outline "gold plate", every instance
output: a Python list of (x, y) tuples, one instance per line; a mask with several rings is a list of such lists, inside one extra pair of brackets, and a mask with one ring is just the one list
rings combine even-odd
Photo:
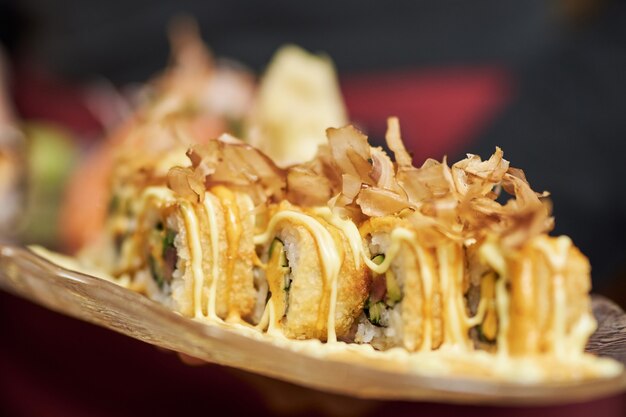
[[(383, 400), (432, 401), (456, 403), (482, 403), (508, 405), (530, 405), (581, 402), (617, 393), (626, 390), (626, 373), (615, 377), (559, 383), (529, 383), (492, 380), (479, 378), (430, 376), (364, 361), (350, 361), (347, 355), (323, 358), (308, 351), (289, 348), (286, 344), (276, 344), (264, 338), (216, 325), (197, 322), (183, 317), (140, 295), (110, 282), (91, 276), (67, 270), (40, 257), (27, 249), (9, 245), (0, 247), (0, 288), (58, 312), (99, 325), (154, 345), (186, 354), (203, 360), (252, 372), (324, 391), (356, 397)], [(601, 297), (593, 297), (594, 312), (600, 326), (588, 344), (588, 350), (600, 355), (612, 357), (624, 363), (626, 359), (626, 316), (616, 305)]]

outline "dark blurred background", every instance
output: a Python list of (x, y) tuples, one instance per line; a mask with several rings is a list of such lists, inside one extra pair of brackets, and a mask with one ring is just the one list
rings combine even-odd
[[(336, 63), (350, 118), (367, 130), (375, 143), (383, 139), (386, 116), (399, 115), (405, 139), (419, 163), (428, 157), (455, 161), (469, 151), (487, 158), (499, 144), (514, 167), (523, 167), (533, 188), (552, 192), (557, 234), (568, 234), (592, 262), (594, 289), (626, 306), (626, 181), (621, 173), (626, 147), (626, 2), (615, 0), (421, 0), (385, 2), (340, 1), (292, 2), (287, 1), (247, 2), (164, 1), (6, 0), (0, 3), (0, 40), (9, 64), (9, 89), (18, 117), (36, 132), (56, 135), (64, 154), (79, 155), (99, 140), (109, 125), (93, 107), (93, 92), (121, 91), (154, 75), (167, 63), (169, 51), (165, 28), (172, 17), (184, 11), (197, 19), (204, 38), (217, 56), (233, 58), (257, 72), (262, 71), (276, 49), (284, 43), (295, 43), (309, 50), (328, 53)], [(32, 240), (49, 240), (53, 230), (44, 235), (31, 232)]]

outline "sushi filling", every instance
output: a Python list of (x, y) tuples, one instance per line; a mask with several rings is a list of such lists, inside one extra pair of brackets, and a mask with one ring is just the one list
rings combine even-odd
[(162, 291), (167, 283), (168, 287), (171, 284), (178, 260), (178, 254), (174, 243), (177, 233), (169, 228), (165, 228), (160, 221), (152, 231), (150, 237), (148, 260), (148, 264), (151, 276), (154, 281)]
[[(390, 269), (383, 274), (375, 274), (373, 278), (370, 293), (364, 309), (365, 316), (372, 325), (379, 327), (385, 327), (389, 326), (389, 314), (387, 310), (393, 307), (402, 300), (402, 296), (401, 291), (396, 279), (393, 271)], [(373, 256), (372, 261), (379, 266), (385, 259), (384, 253)]]
[[(496, 340), (497, 338), (498, 322), (495, 301), (495, 285), (500, 276), (494, 270), (490, 270), (482, 274), (479, 291), (480, 291), (480, 297), (478, 300), (486, 299), (488, 304), (484, 318), (482, 322), (470, 330), (470, 337), (473, 339), (475, 347), (487, 350), (495, 349)], [(477, 311), (477, 306), (473, 308)], [(472, 314), (477, 314), (474, 310)]]
[[(274, 282), (279, 282), (282, 294), (277, 296), (282, 296), (284, 301), (285, 309), (283, 317), (287, 315), (289, 304), (288, 305), (289, 292), (291, 287), (292, 279), (291, 269), (286, 254), (285, 247), (283, 241), (278, 238), (275, 238), (270, 245), (268, 256), (267, 272), (268, 278)], [(273, 296), (271, 292), (267, 295), (269, 297)]]

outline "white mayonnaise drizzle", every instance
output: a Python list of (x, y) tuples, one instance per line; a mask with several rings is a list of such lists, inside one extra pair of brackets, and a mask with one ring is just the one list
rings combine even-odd
[(194, 318), (203, 318), (207, 317), (214, 320), (220, 320), (216, 313), (216, 284), (219, 273), (218, 265), (219, 253), (219, 247), (218, 240), (219, 236), (215, 210), (209, 196), (205, 197), (203, 205), (207, 217), (211, 242), (212, 258), (212, 277), (206, 317), (202, 308), (204, 282), (205, 278), (202, 266), (203, 262), (203, 253), (200, 235), (200, 224), (193, 206), (191, 202), (175, 198), (174, 194), (170, 189), (163, 187), (147, 187), (142, 196), (142, 208), (149, 199), (155, 199), (165, 204), (172, 204), (177, 202), (185, 227), (190, 259), (191, 275), (193, 279)]
[(199, 222), (193, 207), (188, 201), (181, 201), (179, 205), (184, 221), (187, 234), (187, 242), (190, 254), (190, 261), (193, 280), (194, 304), (194, 314), (195, 318), (204, 316), (202, 309), (202, 291), (204, 280), (204, 275), (202, 267), (202, 263), (203, 257), (200, 236), (199, 235)]
[[(469, 344), (468, 329), (482, 322), (486, 312), (487, 307), (487, 303), (485, 299), (481, 299), (476, 315), (468, 318), (463, 301), (463, 295), (461, 290), (463, 285), (463, 263), (450, 259), (450, 255), (455, 256), (454, 252), (461, 250), (453, 244), (440, 246), (437, 251), (439, 267), (439, 271), (441, 294), (444, 307), (444, 345), (457, 345), (466, 348), (470, 348)], [(449, 270), (452, 265), (453, 271)]]
[(328, 222), (342, 231), (349, 243), (354, 261), (355, 268), (359, 269), (361, 265), (361, 257), (369, 259), (369, 256), (363, 243), (358, 228), (352, 220), (342, 218), (338, 215), (332, 212), (329, 207), (318, 207), (313, 209), (314, 213), (318, 215)]
[[(427, 251), (420, 245), (414, 233), (406, 228), (400, 227), (393, 229), (390, 235), (391, 243), (385, 255), (384, 261), (378, 265), (367, 257), (363, 257), (366, 264), (374, 273), (383, 274), (389, 269), (391, 264), (402, 248), (402, 243), (407, 244), (416, 256), (419, 263), (420, 273), (424, 295), (425, 311), (432, 311), (431, 306), (434, 293), (433, 287), (435, 279), (439, 279), (442, 295), (444, 313), (443, 315), (444, 339), (443, 343), (447, 345), (457, 345), (470, 349), (468, 332), (469, 328), (482, 322), (487, 308), (487, 300), (481, 300), (477, 314), (473, 317), (468, 317), (465, 311), (461, 289), (463, 284), (463, 264), (458, 262), (450, 262), (448, 251), (453, 250), (453, 246), (447, 247), (443, 246), (437, 250), (437, 254), (439, 262), (439, 270), (433, 268), (427, 260)], [(419, 350), (424, 351), (430, 350), (433, 342), (433, 316), (424, 317), (424, 340)], [(450, 264), (457, 266), (457, 270), (453, 271), (448, 270)]]
[(211, 282), (209, 291), (209, 295), (207, 311), (207, 316), (214, 320), (222, 320), (217, 316), (216, 309), (216, 304), (217, 284), (219, 277), (219, 261), (220, 257), (219, 244), (219, 233), (217, 219), (217, 213), (209, 195), (205, 195), (204, 202), (203, 200), (204, 211), (207, 217), (207, 221), (209, 229), (211, 244), (211, 252), (212, 256), (211, 263)]
[(318, 249), (320, 252), (320, 261), (322, 262), (324, 278), (327, 284), (330, 284), (330, 299), (328, 316), (327, 321), (327, 341), (331, 343), (337, 341), (335, 326), (335, 319), (337, 292), (337, 282), (341, 263), (338, 250), (334, 240), (329, 231), (314, 218), (303, 213), (291, 210), (283, 210), (275, 214), (271, 219), (265, 232), (254, 237), (254, 241), (255, 245), (265, 244), (275, 236), (275, 229), (281, 221), (290, 220), (304, 225), (316, 241)]

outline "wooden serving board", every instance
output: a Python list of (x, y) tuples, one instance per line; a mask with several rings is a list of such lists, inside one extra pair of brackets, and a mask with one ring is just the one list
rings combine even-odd
[(594, 315), (598, 323), (598, 327), (588, 342), (586, 347), (586, 351), (601, 356), (613, 358), (626, 366), (626, 315), (620, 307), (607, 298), (599, 295), (592, 295), (592, 306)]
[[(352, 360), (348, 357), (330, 360), (215, 325), (209, 325), (185, 318), (140, 295), (105, 280), (65, 269), (42, 258), (26, 248), (0, 245), (0, 288), (58, 312), (93, 323), (157, 346), (179, 352), (192, 357), (321, 391), (359, 398), (378, 400), (429, 401), (456, 403), (481, 403), (511, 405), (530, 405), (580, 402), (615, 394), (626, 390), (626, 373), (614, 377), (558, 383), (534, 383), (462, 377), (428, 375)], [(599, 327), (588, 343), (587, 350), (597, 355), (611, 357), (626, 365), (626, 316), (620, 308), (604, 297), (593, 296), (593, 309)]]

